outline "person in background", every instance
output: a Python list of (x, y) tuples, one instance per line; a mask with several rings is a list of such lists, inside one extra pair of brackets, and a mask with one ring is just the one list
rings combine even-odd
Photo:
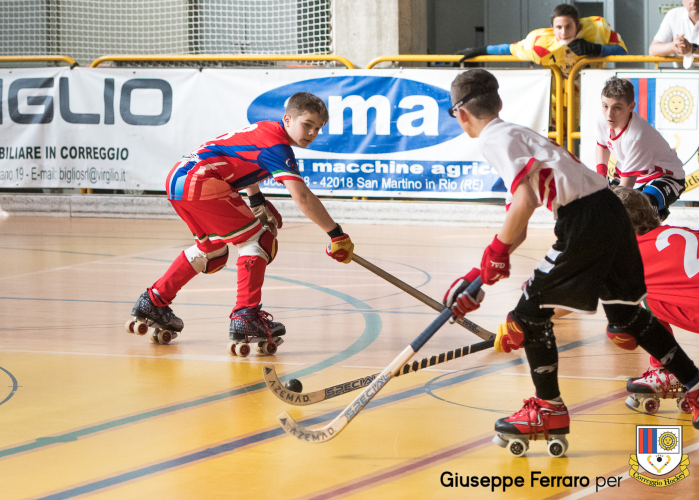
[[(683, 6), (670, 10), (664, 18), (649, 48), (649, 56), (683, 56), (688, 58), (690, 64), (692, 63), (693, 55), (699, 53), (699, 1), (693, 0), (682, 0)], [(693, 64), (694, 69), (699, 68), (699, 64)]]

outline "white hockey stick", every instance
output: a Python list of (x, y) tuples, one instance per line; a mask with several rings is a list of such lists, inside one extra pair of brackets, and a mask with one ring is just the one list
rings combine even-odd
[[(263, 376), (268, 389), (278, 398), (285, 402), (295, 406), (305, 406), (310, 405), (364, 388), (370, 384), (380, 373), (376, 373), (309, 393), (299, 393), (288, 390), (279, 379), (274, 365), (263, 365)], [(493, 347), (495, 341), (491, 339), (445, 352), (404, 365), (394, 376), (395, 377), (411, 373)]]
[[(445, 309), (424, 331), (389, 364), (353, 402), (332, 421), (324, 427), (315, 430), (302, 427), (285, 412), (279, 415), (280, 422), (285, 431), (300, 440), (315, 443), (325, 442), (333, 438), (343, 430), (350, 422), (412, 357), (453, 315), (451, 309)], [(468, 288), (466, 292), (471, 296), (476, 296), (477, 292), (481, 285), (481, 281), (478, 277)]]

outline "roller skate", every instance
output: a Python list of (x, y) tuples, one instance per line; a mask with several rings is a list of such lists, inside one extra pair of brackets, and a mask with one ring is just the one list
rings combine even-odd
[(260, 354), (274, 355), (284, 340), (280, 337), (285, 334), (285, 328), (283, 324), (272, 321), (273, 315), (261, 310), (261, 304), (253, 308), (244, 308), (232, 313), (229, 334), (231, 341), (228, 346), (228, 351), (230, 355), (245, 357), (249, 355), (251, 351), (250, 344), (256, 344), (256, 351)]
[(685, 413), (692, 413), (692, 408), (689, 402), (686, 398), (686, 390), (676, 378), (676, 377), (665, 369), (660, 368), (658, 369), (649, 369), (640, 377), (631, 378), (627, 382), (627, 391), (632, 394), (625, 401), (627, 407), (631, 409), (640, 409), (648, 414), (654, 414), (658, 412), (660, 405), (660, 399), (676, 399), (679, 410)]
[(140, 335), (144, 335), (149, 334), (150, 339), (153, 343), (160, 344), (168, 344), (177, 337), (183, 328), (183, 321), (175, 315), (169, 306), (161, 307), (156, 306), (152, 301), (147, 290), (139, 297), (132, 310), (133, 319), (128, 320), (125, 325), (127, 333), (134, 333)]
[(508, 450), (513, 456), (520, 457), (525, 455), (529, 447), (530, 439), (536, 440), (541, 433), (547, 442), (547, 452), (553, 457), (562, 457), (566, 452), (569, 445), (565, 435), (569, 433), (570, 420), (568, 411), (563, 402), (551, 402), (534, 397), (524, 401), (524, 405), (521, 410), (509, 417), (497, 420), (495, 426), (496, 435), (493, 439), (493, 443)]
[(690, 390), (686, 392), (685, 399), (688, 403), (691, 409), (690, 413), (692, 413), (692, 424), (695, 429), (699, 429), (699, 384), (695, 384)]

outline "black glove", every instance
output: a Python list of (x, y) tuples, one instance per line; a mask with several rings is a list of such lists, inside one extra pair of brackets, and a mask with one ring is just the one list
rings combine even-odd
[(568, 44), (569, 49), (578, 56), (594, 56), (596, 57), (601, 55), (601, 45), (595, 43), (589, 42), (583, 39), (575, 39)]
[(486, 46), (481, 46), (483, 47), (468, 48), (461, 50), (455, 54), (464, 54), (459, 63), (463, 63), (466, 60), (475, 57), (483, 55), (488, 55), (487, 48)]

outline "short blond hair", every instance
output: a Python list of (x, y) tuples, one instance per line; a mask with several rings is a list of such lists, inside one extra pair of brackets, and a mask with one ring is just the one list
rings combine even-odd
[(620, 198), (631, 220), (634, 230), (637, 235), (642, 235), (654, 229), (660, 225), (660, 219), (646, 195), (637, 190), (619, 186), (616, 186), (613, 190), (616, 195)]

